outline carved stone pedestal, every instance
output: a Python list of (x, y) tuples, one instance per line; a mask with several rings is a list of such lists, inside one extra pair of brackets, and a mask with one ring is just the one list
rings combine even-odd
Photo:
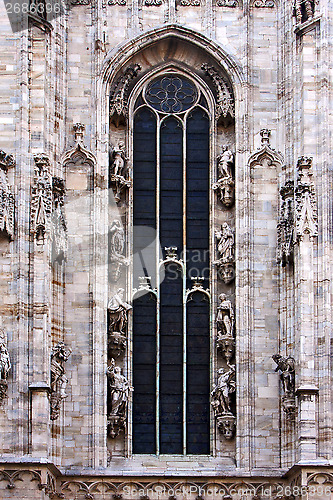
[(119, 356), (126, 349), (127, 339), (125, 335), (119, 332), (113, 332), (109, 334), (108, 339), (108, 351), (109, 357), (114, 358)]
[(229, 363), (233, 357), (235, 350), (235, 340), (233, 336), (231, 335), (222, 335), (221, 332), (218, 332), (217, 341), (217, 349), (222, 352), (222, 354), (227, 361), (227, 363)]
[(236, 424), (236, 417), (231, 413), (225, 413), (225, 414), (218, 416), (217, 417), (217, 425), (219, 430), (224, 436), (226, 440), (232, 439), (234, 435)]
[(109, 437), (113, 439), (113, 438), (117, 437), (123, 429), (124, 431), (126, 418), (123, 416), (117, 416), (109, 415), (107, 419), (107, 432)]
[(282, 399), (282, 406), (286, 414), (287, 420), (294, 420), (296, 413), (297, 410), (295, 397), (286, 395)]
[(110, 179), (110, 183), (112, 186), (114, 190), (115, 200), (117, 203), (120, 201), (122, 192), (124, 189), (130, 187), (131, 183), (130, 181), (125, 179), (122, 175), (111, 175)]

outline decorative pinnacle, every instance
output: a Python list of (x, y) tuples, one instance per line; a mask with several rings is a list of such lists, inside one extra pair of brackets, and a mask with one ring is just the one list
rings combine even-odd
[(269, 146), (270, 144), (270, 140), (271, 130), (269, 129), (261, 129), (260, 131), (261, 139), (261, 143), (263, 146), (265, 145)]
[(78, 144), (83, 143), (83, 137), (85, 130), (85, 125), (81, 123), (77, 123), (73, 125), (73, 128), (75, 136), (75, 142)]

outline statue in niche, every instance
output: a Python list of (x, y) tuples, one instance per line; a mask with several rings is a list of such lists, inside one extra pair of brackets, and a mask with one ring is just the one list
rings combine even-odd
[(219, 259), (213, 263), (218, 266), (218, 276), (227, 284), (231, 283), (235, 277), (235, 271), (234, 267), (235, 263), (234, 254), (235, 245), (234, 230), (225, 222), (221, 227), (221, 231), (216, 231), (215, 235), (217, 239), (217, 248), (219, 255)]
[(115, 220), (112, 224), (110, 229), (111, 241), (111, 245), (110, 252), (111, 250), (111, 255), (119, 258), (123, 258), (124, 251), (125, 245), (125, 241), (124, 230), (120, 221), (119, 220)]
[(295, 390), (295, 362), (294, 358), (290, 357), (284, 357), (278, 354), (276, 354), (271, 357), (277, 365), (275, 371), (281, 371), (280, 375), (284, 391), (286, 395), (294, 396)]
[(236, 388), (235, 375), (235, 365), (229, 365), (229, 371), (222, 368), (218, 370), (219, 377), (216, 385), (214, 384), (211, 394), (212, 399), (211, 404), (214, 410), (215, 416), (217, 420), (217, 426), (226, 439), (232, 439), (235, 430), (236, 418), (231, 411), (231, 394), (235, 392)]
[(226, 372), (224, 368), (220, 368), (218, 371), (219, 376), (216, 386), (215, 383), (211, 393), (212, 399), (212, 405), (214, 409), (216, 416), (226, 413), (231, 413), (230, 402), (230, 394), (234, 392), (236, 388), (235, 377), (235, 365), (230, 365), (228, 370)]
[(234, 262), (234, 246), (235, 242), (233, 229), (231, 229), (228, 223), (224, 222), (221, 227), (221, 231), (218, 231), (215, 233), (218, 240), (217, 248), (220, 255), (220, 259), (219, 259), (221, 263), (227, 263)]
[(234, 181), (232, 172), (234, 165), (234, 154), (225, 146), (222, 153), (217, 158), (219, 177), (217, 181), (213, 186), (213, 189), (217, 191), (219, 195), (221, 202), (227, 207), (233, 206), (234, 200), (235, 183)]
[(277, 365), (275, 371), (280, 371), (280, 376), (284, 392), (284, 396), (282, 398), (282, 406), (286, 414), (288, 420), (293, 421), (296, 412), (295, 389), (295, 361), (293, 357), (284, 357), (278, 354), (276, 354), (271, 357)]
[(224, 335), (232, 336), (234, 329), (234, 313), (231, 301), (227, 299), (227, 296), (223, 293), (219, 295), (220, 303), (218, 309), (216, 320), (218, 330)]
[(8, 385), (7, 380), (9, 373), (11, 369), (11, 364), (10, 357), (8, 352), (5, 332), (2, 330), (0, 330), (0, 403), (6, 398), (7, 394)]
[(124, 293), (124, 288), (119, 288), (117, 292), (110, 300), (108, 305), (109, 319), (109, 332), (111, 333), (115, 332), (125, 334), (125, 330), (127, 323), (127, 314), (130, 309), (132, 309), (132, 306), (124, 301), (123, 297)]
[(114, 189), (116, 202), (120, 201), (122, 192), (126, 187), (128, 188), (131, 184), (130, 180), (126, 180), (128, 162), (128, 158), (125, 153), (125, 146), (124, 142), (120, 141), (117, 148), (114, 149), (112, 155), (113, 161), (111, 166), (110, 179), (110, 183)]
[(129, 384), (127, 378), (121, 374), (121, 368), (115, 365), (115, 361), (112, 357), (110, 366), (108, 366), (107, 371), (109, 399), (108, 412), (108, 435), (113, 438), (119, 434), (120, 430), (124, 428), (126, 419), (127, 407), (129, 397), (129, 393), (134, 389)]
[(232, 170), (234, 162), (234, 156), (232, 152), (226, 147), (224, 147), (223, 150), (222, 154), (217, 157), (219, 174), (221, 178), (232, 178)]
[(218, 329), (217, 336), (217, 349), (222, 351), (223, 355), (228, 363), (229, 364), (234, 354), (235, 348), (235, 340), (233, 335), (234, 329), (235, 320), (233, 307), (231, 302), (224, 293), (219, 295), (220, 304), (219, 304), (216, 318), (217, 328)]
[(61, 401), (67, 397), (66, 388), (68, 381), (66, 376), (64, 364), (69, 358), (72, 352), (71, 348), (66, 348), (64, 342), (58, 342), (58, 344), (52, 348), (51, 355), (51, 382), (50, 405), (50, 420), (56, 420), (59, 416)]
[(125, 236), (123, 226), (119, 220), (114, 220), (110, 228), (109, 233), (109, 244), (110, 276), (110, 281), (116, 282), (119, 280), (121, 273), (121, 269), (123, 265), (128, 265), (128, 261), (126, 259), (124, 255), (125, 249)]
[(124, 176), (125, 170), (125, 166), (127, 162), (128, 158), (126, 157), (124, 149), (126, 145), (122, 141), (118, 143), (118, 148), (115, 148), (113, 152), (114, 162), (113, 160), (112, 169), (113, 169), (112, 174), (115, 176)]

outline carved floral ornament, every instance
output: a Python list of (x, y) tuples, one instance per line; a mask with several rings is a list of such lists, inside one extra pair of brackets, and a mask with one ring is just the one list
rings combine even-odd
[(125, 124), (128, 114), (128, 98), (129, 88), (132, 80), (136, 78), (142, 67), (138, 64), (134, 64), (127, 67), (114, 83), (111, 88), (110, 93), (110, 107), (109, 111), (110, 115), (110, 121), (116, 125), (117, 128), (121, 124)]
[(7, 380), (9, 373), (11, 369), (11, 363), (10, 358), (7, 347), (7, 338), (6, 334), (4, 330), (0, 329), (0, 405), (7, 396), (7, 392), (8, 386)]
[(212, 80), (216, 95), (216, 113), (218, 121), (221, 117), (225, 118), (228, 116), (234, 120), (235, 114), (235, 110), (234, 97), (230, 85), (224, 77), (220, 74), (216, 68), (206, 63), (201, 66), (204, 71), (207, 76)]

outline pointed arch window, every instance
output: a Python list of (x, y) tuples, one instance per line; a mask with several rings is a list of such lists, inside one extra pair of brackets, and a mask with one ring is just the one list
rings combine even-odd
[[(190, 79), (180, 74), (171, 72), (155, 78), (146, 84), (136, 99), (133, 116), (133, 254), (138, 256), (148, 285), (145, 291), (135, 295), (133, 303), (133, 419), (132, 423), (133, 453), (144, 454), (210, 454), (210, 299), (209, 295), (210, 269), (209, 243), (210, 237), (209, 188), (210, 140), (211, 121), (206, 98), (200, 87)], [(134, 265), (133, 288), (138, 289), (139, 277)]]

